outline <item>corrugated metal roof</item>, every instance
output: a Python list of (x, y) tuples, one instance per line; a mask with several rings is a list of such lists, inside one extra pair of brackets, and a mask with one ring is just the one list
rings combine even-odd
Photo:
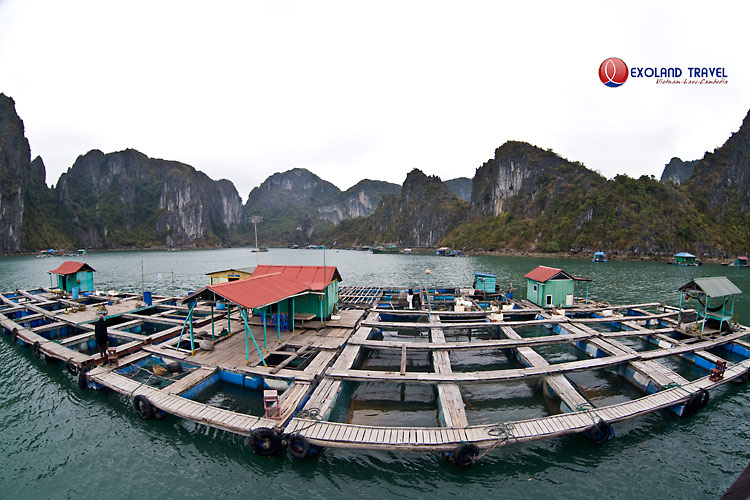
[(213, 294), (236, 305), (249, 309), (262, 307), (279, 302), (285, 299), (299, 294), (310, 289), (307, 284), (291, 279), (278, 272), (277, 273), (267, 274), (230, 282), (211, 285), (204, 288), (182, 300), (183, 303), (201, 299), (213, 300)]
[(696, 256), (687, 252), (682, 252), (674, 255), (676, 256), (674, 257), (688, 257), (695, 258)]
[(726, 277), (709, 277), (707, 278), (696, 278), (692, 281), (681, 287), (677, 290), (683, 291), (699, 289), (709, 297), (721, 297), (731, 295), (740, 294), (743, 292)]
[(255, 269), (256, 268), (250, 267), (239, 267), (237, 268), (231, 268), (223, 270), (206, 273), (206, 275), (211, 275), (233, 271), (244, 272), (242, 273), (252, 274)]
[(47, 272), (51, 274), (65, 275), (74, 274), (81, 271), (89, 271), (96, 272), (93, 268), (87, 264), (82, 262), (70, 261), (64, 261), (58, 268)]
[(342, 281), (340, 274), (335, 266), (295, 266), (273, 265), (259, 265), (253, 273), (253, 277), (276, 273), (280, 273), (286, 277), (299, 282), (307, 284), (310, 290), (317, 291), (322, 291), (334, 280)]
[(553, 268), (545, 266), (539, 266), (533, 270), (525, 275), (524, 277), (534, 280), (538, 282), (545, 282), (560, 275), (563, 278), (570, 279), (574, 278), (558, 268)]

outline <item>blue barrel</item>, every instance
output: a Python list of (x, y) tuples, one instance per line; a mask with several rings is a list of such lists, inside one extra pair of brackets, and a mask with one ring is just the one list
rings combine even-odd
[(72, 297), (74, 300), (79, 298), (79, 288), (77, 287), (73, 287), (72, 290)]
[(216, 305), (216, 309), (219, 310), (223, 310), (227, 307), (226, 306), (224, 302), (217, 302)]
[(143, 294), (143, 299), (145, 304), (149, 306), (153, 305), (152, 304), (152, 292), (148, 291), (144, 291)]

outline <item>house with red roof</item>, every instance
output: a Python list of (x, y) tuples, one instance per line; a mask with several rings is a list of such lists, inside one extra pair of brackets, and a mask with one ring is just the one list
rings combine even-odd
[(48, 272), (50, 276), (51, 289), (59, 289), (69, 293), (73, 293), (73, 289), (77, 288), (79, 292), (94, 292), (93, 273), (96, 271), (90, 266), (84, 262), (70, 261), (65, 261), (57, 268)]
[(588, 295), (588, 279), (576, 277), (566, 272), (561, 269), (544, 266), (539, 266), (524, 276), (527, 280), (527, 299), (540, 307), (549, 308), (572, 307), (574, 303), (575, 291), (576, 282), (586, 282)]

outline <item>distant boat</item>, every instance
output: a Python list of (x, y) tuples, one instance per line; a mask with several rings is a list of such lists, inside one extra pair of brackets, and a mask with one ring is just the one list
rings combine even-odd
[(268, 248), (262, 247), (258, 248), (255, 248), (250, 251), (253, 253), (264, 252), (268, 252)]
[(735, 260), (733, 266), (736, 267), (750, 267), (748, 263), (748, 258), (745, 256), (738, 256)]
[(401, 254), (406, 254), (410, 255), (413, 254), (413, 250), (410, 248), (405, 248), (400, 251)]
[(387, 246), (379, 246), (371, 249), (372, 254), (394, 254), (399, 253), (399, 249), (397, 245), (391, 244)]
[(682, 252), (674, 255), (674, 261), (668, 263), (682, 266), (700, 266), (703, 264), (699, 259), (698, 261), (696, 256), (687, 252)]
[(604, 263), (608, 262), (605, 256), (605, 252), (598, 251), (594, 253), (594, 257), (591, 262)]
[(463, 257), (464, 253), (460, 250), (452, 249), (448, 247), (439, 247), (435, 252), (436, 256), (459, 257)]

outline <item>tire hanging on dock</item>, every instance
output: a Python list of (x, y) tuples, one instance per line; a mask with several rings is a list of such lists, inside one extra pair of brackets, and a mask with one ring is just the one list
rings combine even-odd
[(310, 443), (304, 435), (296, 433), (289, 435), (288, 441), (288, 449), (290, 453), (293, 457), (302, 459), (308, 456), (310, 452), (311, 447)]
[(70, 360), (69, 360), (67, 361), (66, 362), (66, 367), (68, 372), (74, 377), (78, 375), (79, 369), (77, 365)]
[(589, 428), (589, 434), (592, 441), (596, 444), (602, 444), (609, 440), (613, 433), (611, 427), (608, 422), (600, 418), (593, 427)]
[(451, 454), (450, 459), (458, 466), (466, 468), (471, 467), (475, 462), (480, 452), (479, 448), (475, 445), (467, 443), (464, 443), (457, 446)]
[(277, 433), (273, 429), (267, 428), (259, 428), (252, 431), (252, 446), (254, 451), (258, 454), (264, 456), (268, 456), (276, 454), (280, 450), (281, 444), (281, 439)]
[(35, 341), (32, 348), (34, 356), (38, 359), (42, 358), (41, 357), (41, 349), (39, 341)]
[(11, 334), (12, 340), (15, 342), (19, 341), (18, 340), (18, 330), (17, 328), (13, 328)]
[(136, 396), (133, 401), (134, 408), (138, 414), (142, 419), (146, 420), (150, 419), (154, 417), (154, 408), (146, 396), (141, 394)]
[(85, 367), (81, 367), (78, 372), (78, 384), (79, 388), (84, 389), (88, 388), (88, 384), (86, 376), (86, 371), (87, 371)]
[(692, 394), (685, 404), (685, 406), (681, 415), (682, 418), (687, 418), (691, 416), (701, 409), (705, 407), (708, 402), (710, 396), (706, 389), (701, 389), (697, 392)]

